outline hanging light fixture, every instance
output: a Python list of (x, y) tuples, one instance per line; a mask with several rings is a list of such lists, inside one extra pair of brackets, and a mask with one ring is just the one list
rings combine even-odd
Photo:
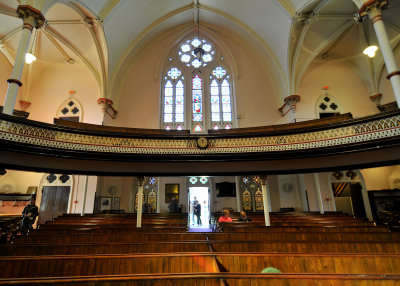
[(374, 45), (372, 46), (370, 46), (366, 48), (363, 52), (363, 54), (367, 55), (368, 57), (373, 58), (375, 56), (376, 52), (378, 49), (378, 47)]
[(27, 64), (31, 64), (32, 62), (36, 61), (37, 58), (36, 57), (33, 53), (33, 49), (35, 44), (36, 35), (37, 33), (37, 29), (35, 29), (34, 35), (31, 47), (29, 52), (26, 53), (25, 57), (25, 61)]
[[(196, 11), (196, 16), (195, 21), (197, 25), (197, 38), (201, 43), (199, 32), (200, 21), (199, 18), (199, 5), (198, 0), (194, 0), (194, 4)], [(205, 52), (203, 48), (200, 46), (196, 48), (193, 51), (196, 56), (197, 59), (200, 61)]]

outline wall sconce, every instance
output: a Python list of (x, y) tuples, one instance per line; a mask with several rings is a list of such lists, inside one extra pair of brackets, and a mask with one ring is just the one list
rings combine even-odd
[(363, 54), (367, 55), (369, 58), (373, 58), (375, 56), (376, 52), (378, 49), (378, 47), (374, 45), (375, 46), (370, 46), (366, 48), (363, 52)]

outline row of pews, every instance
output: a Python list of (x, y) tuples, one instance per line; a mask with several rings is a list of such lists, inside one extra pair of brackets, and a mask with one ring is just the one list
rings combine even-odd
[[(324, 214), (284, 213), (271, 213), (271, 227), (265, 227), (263, 214), (251, 213), (252, 222), (237, 222), (238, 214), (233, 213), (233, 223), (220, 224), (220, 232), (189, 232), (187, 214), (143, 214), (141, 229), (136, 227), (136, 218), (135, 214), (113, 215), (65, 215), (30, 232), (28, 236), (17, 237), (11, 244), (0, 246), (0, 285), (203, 285), (335, 285), (400, 285), (400, 233), (392, 232), (385, 227), (339, 213)], [(261, 273), (265, 269), (278, 269), (281, 273)]]

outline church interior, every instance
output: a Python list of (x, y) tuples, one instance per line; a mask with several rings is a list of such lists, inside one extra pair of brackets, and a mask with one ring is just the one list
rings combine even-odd
[[(7, 270), (0, 276), (0, 284), (39, 285), (51, 284), (82, 285), (399, 285), (400, 275), (400, 19), (400, 0), (179, 0), (0, 0), (0, 266)], [(33, 194), (39, 215), (27, 236), (20, 235), (15, 229)], [(223, 210), (229, 210), (233, 223), (217, 222)], [(242, 210), (253, 220), (244, 224), (238, 222)], [(201, 205), (201, 214), (197, 217), (195, 205)]]

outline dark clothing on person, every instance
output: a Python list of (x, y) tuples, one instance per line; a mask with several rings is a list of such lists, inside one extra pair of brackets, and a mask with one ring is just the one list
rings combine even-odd
[(248, 217), (244, 218), (241, 217), (237, 220), (240, 221), (244, 221), (248, 222), (252, 221), (252, 219)]
[(176, 199), (172, 199), (169, 205), (169, 209), (170, 213), (178, 213), (179, 211), (179, 207)]
[(201, 205), (199, 204), (198, 203), (195, 207), (195, 214), (197, 217), (197, 224), (200, 225), (202, 224), (201, 217)]
[(34, 224), (36, 219), (38, 215), (38, 207), (35, 205), (30, 204), (26, 206), (25, 207), (22, 213), (22, 219), (20, 231), (23, 234), (27, 234), (28, 230), (32, 229), (32, 225)]

